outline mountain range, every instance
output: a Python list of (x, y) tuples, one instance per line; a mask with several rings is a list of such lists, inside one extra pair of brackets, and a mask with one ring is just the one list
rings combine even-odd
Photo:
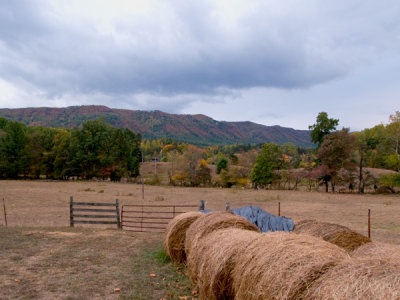
[(84, 121), (102, 118), (108, 123), (115, 127), (122, 128), (128, 128), (136, 133), (141, 133), (144, 139), (171, 138), (176, 141), (185, 142), (200, 146), (235, 144), (233, 143), (254, 144), (272, 142), (279, 144), (289, 142), (301, 146), (312, 147), (309, 130), (299, 130), (278, 126), (266, 126), (248, 121), (242, 122), (235, 122), (217, 121), (207, 116), (199, 114), (195, 115), (171, 114), (160, 111), (149, 111), (114, 109), (103, 106), (90, 105), (92, 106), (74, 106), (63, 108), (52, 108), (46, 107), (34, 108), (0, 109), (0, 116), (15, 121), (21, 122), (29, 126), (37, 126), (71, 128), (80, 126)]

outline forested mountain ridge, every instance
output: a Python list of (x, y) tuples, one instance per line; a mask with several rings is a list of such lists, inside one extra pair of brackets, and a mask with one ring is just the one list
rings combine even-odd
[(102, 117), (108, 123), (115, 127), (128, 128), (134, 132), (141, 133), (144, 139), (168, 138), (201, 146), (230, 144), (235, 143), (253, 144), (269, 142), (280, 144), (288, 142), (301, 146), (313, 146), (310, 140), (310, 133), (306, 130), (298, 130), (277, 126), (267, 126), (249, 122), (235, 122), (217, 121), (204, 115), (188, 115), (170, 114), (159, 111), (145, 111), (118, 109), (112, 109), (105, 106), (74, 106), (63, 108), (50, 108), (46, 107), (36, 108), (0, 109), (0, 116), (15, 121), (31, 126), (74, 128), (80, 126), (84, 121), (96, 119)]

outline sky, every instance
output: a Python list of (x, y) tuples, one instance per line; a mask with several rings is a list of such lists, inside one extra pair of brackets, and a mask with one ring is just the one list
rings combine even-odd
[(311, 0), (259, 0), (57, 0), (0, 0), (0, 108), (43, 107), (61, 107), (81, 105), (103, 105), (113, 108), (140, 110), (156, 110), (181, 114), (204, 114), (221, 121), (252, 121), (260, 124), (305, 129), (314, 123), (319, 112), (326, 111), (329, 117), (339, 119), (339, 126), (358, 130), (389, 122), (389, 115), (400, 109), (400, 0), (339, 0), (333, 1)]

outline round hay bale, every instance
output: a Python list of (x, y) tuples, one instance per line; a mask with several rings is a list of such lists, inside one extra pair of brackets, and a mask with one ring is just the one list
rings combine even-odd
[(295, 223), (294, 231), (296, 229), (301, 230), (303, 226), (307, 226), (307, 224), (312, 223), (318, 222), (316, 220), (312, 219), (304, 219), (306, 220), (302, 220)]
[(204, 214), (200, 212), (188, 212), (180, 214), (170, 221), (167, 226), (164, 239), (164, 248), (166, 252), (171, 258), (175, 262), (181, 264), (185, 262), (186, 258), (184, 248), (186, 235), (186, 231), (193, 222)]
[(362, 245), (358, 248), (350, 253), (351, 257), (366, 258), (388, 259), (392, 259), (400, 261), (400, 245), (388, 244), (386, 243), (373, 242)]
[(304, 294), (306, 294), (311, 283), (340, 261), (344, 259), (349, 259), (347, 252), (337, 246), (312, 236), (282, 232), (273, 232), (262, 235), (249, 244), (249, 245), (242, 253), (237, 256), (237, 260), (232, 273), (233, 281), (233, 286), (235, 293), (235, 299), (305, 299)]
[(199, 299), (217, 300), (234, 299), (234, 293), (232, 287), (232, 277), (231, 273), (236, 262), (237, 255), (243, 252), (249, 243), (260, 236), (262, 234), (255, 231), (251, 231), (233, 228), (228, 228), (215, 231), (202, 238), (197, 248), (192, 251), (191, 256), (196, 262), (195, 266), (196, 270), (191, 269), (198, 274), (197, 286), (199, 294)]
[(324, 240), (334, 244), (350, 252), (354, 250), (364, 244), (372, 241), (369, 238), (354, 231), (344, 226), (336, 224), (321, 222), (314, 220), (304, 220), (297, 223), (295, 227), (293, 232), (302, 234), (306, 234), (321, 238)]
[(312, 284), (309, 291), (308, 298), (315, 299), (400, 299), (400, 261), (358, 258), (354, 258), (349, 260), (343, 261), (332, 268)]
[(212, 212), (201, 216), (197, 220), (192, 223), (186, 232), (185, 249), (187, 261), (188, 276), (192, 280), (193, 284), (197, 282), (197, 273), (196, 268), (197, 262), (195, 258), (190, 255), (198, 246), (201, 239), (212, 232), (226, 228), (235, 228), (257, 232), (261, 232), (258, 227), (242, 217), (226, 212)]

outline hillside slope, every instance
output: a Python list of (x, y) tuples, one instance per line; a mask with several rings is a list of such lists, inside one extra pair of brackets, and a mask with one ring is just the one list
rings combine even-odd
[(50, 108), (46, 107), (38, 108), (0, 109), (0, 117), (6, 118), (24, 123), (30, 126), (60, 127), (71, 128), (79, 126), (85, 121), (103, 117), (107, 122), (116, 127), (126, 127), (135, 132), (140, 132), (144, 138), (160, 138), (169, 137), (175, 140), (186, 142), (201, 146), (210, 145), (219, 145), (237, 143), (257, 143), (274, 142), (279, 144), (290, 142), (302, 146), (311, 146), (309, 131), (275, 126), (267, 126), (249, 122), (233, 122), (217, 121), (204, 115), (186, 115), (170, 114), (159, 111), (142, 111), (118, 109), (113, 109), (103, 106), (74, 106), (63, 108)]

